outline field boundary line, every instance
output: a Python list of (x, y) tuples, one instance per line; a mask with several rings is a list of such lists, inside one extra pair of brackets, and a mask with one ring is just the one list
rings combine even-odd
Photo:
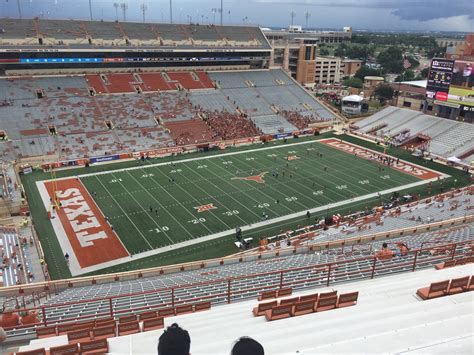
[[(75, 274), (72, 276), (77, 276), (81, 274), (99, 271), (104, 268), (115, 266), (139, 259), (161, 254), (166, 252), (173, 251), (189, 246), (235, 234), (234, 228), (229, 230), (185, 241), (137, 254), (133, 255), (133, 257), (125, 257), (88, 267), (82, 269), (80, 274)], [(350, 199), (344, 200), (310, 209), (308, 211), (312, 214), (342, 206), (351, 203), (367, 200), (378, 196), (378, 192), (374, 192), (366, 195), (360, 196)], [(264, 226), (269, 225), (303, 216), (306, 212), (306, 210), (297, 212), (287, 215), (251, 224), (240, 227), (243, 232), (253, 230)], [(424, 185), (437, 180), (436, 178), (425, 180), (421, 180), (416, 182), (382, 191), (378, 191), (382, 194), (387, 194), (401, 190)]]

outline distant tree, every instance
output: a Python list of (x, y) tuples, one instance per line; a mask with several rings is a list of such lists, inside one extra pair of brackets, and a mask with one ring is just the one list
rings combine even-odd
[(419, 75), (422, 79), (427, 79), (429, 71), (429, 68), (425, 68), (423, 69), (422, 69)]
[(356, 88), (362, 88), (363, 86), (363, 82), (360, 78), (354, 77), (353, 78), (349, 78), (347, 79), (343, 82), (345, 86)]
[(436, 43), (436, 45), (428, 49), (426, 54), (428, 59), (430, 59), (438, 57), (444, 57), (444, 55), (446, 52), (447, 48), (445, 47), (439, 47)]
[(370, 68), (371, 67), (365, 66), (360, 67), (355, 74), (355, 77), (360, 79), (363, 80), (365, 76), (380, 76), (381, 74), (379, 70)]
[(319, 51), (319, 55), (326, 56), (330, 54), (329, 50), (326, 48), (321, 48)]
[(409, 56), (407, 56), (407, 58), (411, 65), (411, 69), (417, 68), (420, 64), (420, 62), (413, 57)]
[(388, 84), (380, 84), (375, 88), (374, 92), (374, 96), (381, 102), (392, 99), (394, 95), (394, 91), (392, 87)]
[(397, 47), (390, 47), (385, 50), (379, 53), (377, 60), (379, 64), (383, 67), (384, 71), (388, 73), (401, 73), (403, 69), (403, 63), (402, 50)]
[[(415, 76), (414, 71), (410, 70), (406, 70), (406, 71), (396, 77), (394, 81), (396, 82), (400, 82), (405, 81), (415, 80)], [(418, 80), (417, 78), (416, 80)]]

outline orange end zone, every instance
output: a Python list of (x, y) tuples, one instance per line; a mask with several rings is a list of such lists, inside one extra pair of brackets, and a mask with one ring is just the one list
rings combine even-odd
[[(381, 153), (368, 149), (349, 143), (337, 139), (331, 138), (323, 139), (318, 142), (320, 142), (338, 150), (343, 151), (350, 154), (356, 154), (358, 157), (369, 160), (372, 160), (374, 155), (379, 155), (386, 156), (385, 154)], [(393, 169), (419, 178), (423, 180), (427, 180), (443, 176), (442, 174), (410, 163), (405, 161), (400, 160), (399, 162), (389, 166), (389, 167)]]
[[(55, 181), (56, 192), (58, 199), (62, 206), (54, 215), (59, 218), (79, 263), (81, 268), (92, 266), (124, 257), (129, 255), (125, 248), (122, 244), (118, 237), (108, 224), (101, 212), (79, 179), (72, 178)], [(54, 193), (53, 181), (45, 181), (44, 184), (51, 199), (53, 199)]]

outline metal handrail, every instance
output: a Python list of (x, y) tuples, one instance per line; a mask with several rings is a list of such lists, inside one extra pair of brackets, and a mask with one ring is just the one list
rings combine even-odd
[[(451, 255), (433, 255), (419, 261), (418, 257), (421, 253), (431, 250), (422, 248), (409, 251), (407, 255), (414, 255), (412, 262), (409, 257), (403, 256), (408, 260), (395, 264), (386, 264), (375, 255), (321, 264), (316, 264), (255, 274), (202, 282), (128, 294), (57, 304), (46, 305), (24, 309), (14, 310), (18, 312), (36, 311), (44, 317), (38, 325), (61, 324), (87, 319), (91, 320), (101, 316), (118, 316), (122, 313), (133, 313), (145, 309), (158, 309), (183, 303), (192, 303), (210, 299), (221, 298), (227, 299), (227, 303), (231, 303), (232, 296), (248, 293), (256, 293), (260, 291), (294, 286), (299, 284), (317, 281), (326, 281), (326, 286), (337, 282), (337, 277), (363, 273), (371, 273), (370, 279), (375, 278), (375, 272), (408, 266), (412, 266), (412, 271), (416, 270), (416, 265), (436, 262), (448, 258), (453, 258), (457, 255), (466, 255), (461, 252), (455, 254), (459, 246), (470, 246), (474, 244), (474, 238), (466, 241), (447, 244), (440, 246), (453, 249)], [(108, 310), (101, 313), (60, 319), (48, 319), (47, 310), (65, 307), (72, 305), (103, 302), (108, 301)], [(114, 310), (113, 301), (126, 298), (160, 292), (171, 292), (171, 300), (155, 306), (143, 306), (121, 310)], [(181, 300), (176, 300), (175, 291), (181, 289), (187, 289), (199, 286), (215, 285), (220, 283), (228, 286), (226, 291), (218, 290), (207, 295)], [(239, 280), (256, 278), (275, 274), (275, 285), (264, 285), (236, 290), (232, 290), (232, 284)], [(285, 273), (293, 272), (307, 269), (310, 272), (322, 272), (322, 274), (312, 278), (299, 279), (283, 282)], [(372, 262), (372, 266), (364, 269), (338, 273), (339, 266), (361, 261)], [(31, 325), (5, 328), (7, 330), (27, 328), (31, 328)], [(379, 267), (377, 262), (381, 263)]]

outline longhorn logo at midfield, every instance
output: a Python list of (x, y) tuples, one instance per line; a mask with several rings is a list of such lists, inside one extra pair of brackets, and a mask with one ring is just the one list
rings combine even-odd
[(264, 178), (265, 174), (269, 173), (267, 172), (263, 172), (258, 175), (249, 176), (245, 177), (233, 177), (232, 180), (238, 180), (253, 181), (258, 183), (261, 184), (265, 183)]
[(214, 203), (210, 203), (210, 204), (203, 205), (194, 207), (197, 211), (199, 213), (214, 209), (217, 209), (217, 207), (212, 204)]

